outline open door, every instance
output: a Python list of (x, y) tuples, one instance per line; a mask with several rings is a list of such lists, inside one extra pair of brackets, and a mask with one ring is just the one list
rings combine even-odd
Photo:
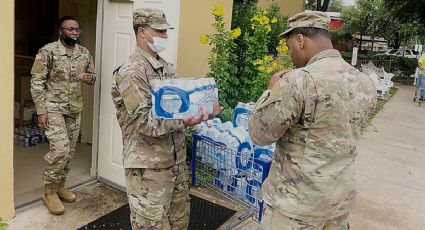
[(112, 2), (109, 0), (100, 0), (98, 6), (98, 13), (103, 11), (102, 24), (101, 55), (100, 78), (101, 86), (99, 117), (98, 162), (98, 176), (101, 181), (123, 190), (125, 186), (124, 170), (122, 164), (122, 139), (121, 130), (116, 119), (116, 111), (111, 99), (112, 74), (113, 70), (126, 60), (135, 49), (136, 44), (135, 35), (132, 26), (132, 15), (133, 9), (142, 8), (156, 8), (164, 11), (170, 24), (176, 29), (168, 31), (168, 47), (161, 55), (167, 60), (175, 64), (177, 56), (179, 9), (179, 0), (175, 0), (171, 1), (167, 0), (137, 0), (125, 2)]

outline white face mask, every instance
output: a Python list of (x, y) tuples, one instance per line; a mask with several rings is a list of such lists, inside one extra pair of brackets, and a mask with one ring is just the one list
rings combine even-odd
[(150, 35), (153, 40), (153, 43), (151, 43), (145, 39), (147, 42), (149, 47), (153, 52), (157, 53), (161, 52), (166, 49), (167, 43), (167, 39), (159, 37), (154, 37), (151, 35), (146, 31), (146, 33)]

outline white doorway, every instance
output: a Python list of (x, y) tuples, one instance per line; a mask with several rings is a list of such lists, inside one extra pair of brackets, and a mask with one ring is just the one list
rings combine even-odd
[(111, 95), (112, 77), (113, 70), (126, 60), (135, 49), (136, 44), (134, 32), (132, 26), (132, 15), (133, 9), (142, 8), (155, 8), (163, 10), (167, 17), (167, 21), (174, 27), (174, 30), (168, 30), (168, 48), (160, 55), (170, 62), (176, 64), (177, 56), (180, 3), (180, 0), (135, 0), (121, 1), (99, 0), (98, 5), (98, 24), (98, 33), (103, 35), (97, 39), (97, 55), (103, 58), (96, 63), (102, 77), (100, 87), (101, 87), (100, 94), (99, 123), (98, 176), (100, 180), (110, 185), (123, 190), (125, 186), (124, 170), (122, 164), (122, 141), (121, 130), (116, 119), (116, 111), (112, 101)]
[[(85, 30), (80, 36), (82, 45), (89, 49), (93, 56), (95, 55), (96, 18), (97, 0), (54, 0), (50, 1), (38, 0), (15, 0), (15, 89), (15, 130), (14, 161), (14, 183), (15, 205), (17, 209), (41, 199), (43, 187), (42, 173), (46, 165), (43, 156), (49, 149), (49, 143), (39, 143), (33, 142), (33, 146), (28, 145), (25, 139), (19, 138), (21, 132), (33, 136), (36, 131), (36, 117), (32, 115), (34, 108), (29, 88), (31, 75), (30, 73), (34, 58), (40, 48), (48, 43), (57, 40), (57, 22), (59, 17), (66, 15), (74, 15)], [(91, 162), (96, 159), (96, 152), (91, 150), (96, 144), (97, 132), (93, 132), (93, 123), (94, 87), (83, 87), (84, 110), (83, 110), (79, 142), (77, 144), (75, 157), (71, 163), (71, 170), (68, 176), (66, 186), (72, 188), (96, 179), (96, 165)]]

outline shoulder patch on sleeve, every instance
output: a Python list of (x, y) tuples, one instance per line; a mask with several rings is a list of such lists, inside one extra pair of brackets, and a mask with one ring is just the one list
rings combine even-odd
[(124, 80), (118, 85), (118, 88), (121, 93), (125, 91), (129, 86), (130, 85), (129, 80), (128, 78)]

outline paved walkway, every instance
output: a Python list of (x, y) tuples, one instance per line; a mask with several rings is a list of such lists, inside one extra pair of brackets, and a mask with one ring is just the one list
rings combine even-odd
[[(425, 229), (425, 105), (419, 108), (417, 103), (413, 103), (414, 87), (406, 86), (400, 86), (399, 92), (385, 105), (383, 110), (375, 118), (364, 135), (359, 146), (359, 155), (357, 159), (357, 178), (358, 196), (357, 205), (352, 216), (351, 226), (353, 230), (413, 229), (411, 230)], [(17, 229), (75, 229), (122, 205), (126, 202), (125, 194), (103, 185), (96, 184), (80, 190), (77, 194), (79, 198), (76, 203), (67, 206), (67, 212), (61, 217), (50, 215), (41, 203), (24, 212), (18, 213), (17, 217), (10, 223), (10, 230)], [(257, 224), (251, 222), (239, 227), (242, 229), (254, 229), (259, 228)]]
[(357, 178), (358, 196), (357, 205), (352, 216), (352, 229), (370, 230), (381, 229), (413, 229), (425, 229), (425, 104), (418, 108), (418, 103), (413, 103), (414, 87), (410, 86), (399, 86), (398, 92), (384, 107), (383, 111), (377, 114), (368, 130), (364, 135), (359, 146), (359, 155), (357, 159)]

